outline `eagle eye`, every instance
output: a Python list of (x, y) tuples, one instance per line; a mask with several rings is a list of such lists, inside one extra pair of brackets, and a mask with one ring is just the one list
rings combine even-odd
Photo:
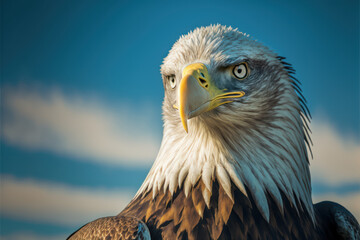
[(237, 65), (233, 68), (233, 73), (236, 78), (241, 79), (241, 80), (246, 78), (249, 74), (249, 70), (248, 66), (246, 62), (243, 62)]
[(176, 86), (176, 80), (174, 75), (171, 75), (167, 77), (170, 85), (173, 90)]

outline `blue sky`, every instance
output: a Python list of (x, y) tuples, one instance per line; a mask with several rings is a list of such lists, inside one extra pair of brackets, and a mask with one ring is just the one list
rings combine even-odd
[[(359, 28), (359, 1), (353, 1), (230, 1), (166, 1), (38, 1), (2, 0), (1, 97), (1, 229), (0, 236), (5, 239), (61, 239), (87, 221), (103, 215), (118, 213), (142, 183), (156, 155), (162, 137), (161, 105), (163, 97), (162, 81), (159, 71), (162, 60), (178, 37), (197, 27), (218, 23), (231, 26), (249, 34), (288, 60), (297, 71), (296, 77), (302, 81), (304, 93), (313, 116), (314, 159), (312, 164), (314, 199), (331, 198), (340, 202), (360, 215), (360, 180), (356, 170), (360, 168)], [(87, 208), (80, 203), (89, 198), (93, 199)], [(74, 205), (66, 204), (69, 198), (74, 198)], [(44, 198), (40, 199), (33, 196), (36, 191)], [(99, 197), (105, 194), (110, 197), (106, 199)]]

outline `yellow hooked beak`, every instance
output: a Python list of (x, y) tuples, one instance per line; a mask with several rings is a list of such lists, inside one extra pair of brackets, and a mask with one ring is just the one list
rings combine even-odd
[(233, 102), (237, 98), (241, 98), (246, 94), (242, 91), (226, 92), (227, 89), (220, 89), (216, 87), (211, 78), (205, 65), (201, 63), (195, 63), (190, 65), (189, 65), (183, 70), (182, 77), (179, 88), (179, 111), (181, 120), (184, 128), (188, 133), (187, 120), (193, 117), (200, 115), (201, 113), (209, 111), (223, 104)]

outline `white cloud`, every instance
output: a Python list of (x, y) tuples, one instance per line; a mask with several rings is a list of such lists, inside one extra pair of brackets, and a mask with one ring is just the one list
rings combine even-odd
[(340, 195), (333, 193), (328, 193), (324, 194), (316, 195), (313, 196), (313, 202), (316, 203), (322, 201), (329, 201), (336, 202), (340, 204), (350, 211), (357, 219), (359, 222), (360, 220), (360, 192), (354, 192), (356, 193), (344, 194)]
[[(154, 121), (157, 117), (152, 112), (153, 107), (129, 107), (135, 105), (107, 106), (89, 98), (69, 97), (58, 91), (54, 90), (47, 94), (43, 91), (8, 88), (4, 92), (4, 114), (1, 132), (1, 137), (6, 141), (21, 147), (49, 150), (59, 153), (83, 157), (81, 158), (103, 163), (132, 165), (151, 164), (155, 158), (160, 144), (160, 129), (154, 130)], [(313, 150), (314, 158), (311, 162), (312, 177), (331, 184), (338, 184), (355, 181), (360, 182), (360, 175), (358, 171), (360, 167), (360, 143), (354, 139), (346, 138), (337, 132), (333, 126), (319, 117), (315, 117), (311, 127), (313, 132), (312, 137), (314, 144)]]
[[(360, 168), (360, 144), (356, 139), (349, 136), (346, 137), (340, 134), (325, 118), (319, 117), (315, 117), (311, 127), (313, 133), (312, 138), (314, 145), (312, 149), (314, 157), (310, 162), (310, 167), (312, 179), (327, 185), (331, 188), (331, 186), (339, 186), (343, 184), (354, 183), (360, 183), (360, 176), (359, 172)], [(360, 191), (356, 191), (351, 193), (341, 194), (333, 192), (329, 192), (322, 194), (314, 194), (313, 201), (315, 203), (326, 200), (336, 202), (342, 205), (346, 208), (360, 221)]]
[(20, 232), (22, 233), (18, 233), (7, 235), (5, 235), (1, 236), (1, 239), (6, 240), (63, 240), (67, 238), (69, 236), (67, 235), (39, 235), (35, 233), (29, 232)]
[(313, 151), (314, 159), (311, 160), (310, 165), (312, 176), (312, 178), (330, 185), (337, 185), (356, 182), (360, 184), (360, 144), (357, 140), (350, 137), (345, 137), (338, 133), (332, 125), (322, 118), (315, 118), (311, 127), (313, 133), (312, 138), (314, 144)]
[(1, 198), (0, 211), (2, 215), (18, 219), (39, 222), (49, 222), (51, 223), (79, 227), (85, 223), (100, 217), (107, 216), (112, 216), (118, 214), (129, 202), (136, 192), (128, 190), (99, 190), (79, 188), (50, 183), (46, 183), (32, 180), (19, 180), (7, 175), (1, 175)]
[(41, 149), (74, 156), (79, 156), (86, 159), (103, 163), (115, 164), (138, 165), (144, 164), (149, 165), (154, 161), (160, 144), (160, 133), (159, 124), (154, 120), (160, 116), (154, 116), (153, 107), (145, 106), (129, 108), (126, 104), (108, 107), (90, 98), (71, 97), (65, 96), (62, 92), (54, 90), (47, 94), (43, 91), (20, 88), (5, 88), (4, 93), (4, 113), (1, 136), (4, 140), (18, 146), (34, 149)]

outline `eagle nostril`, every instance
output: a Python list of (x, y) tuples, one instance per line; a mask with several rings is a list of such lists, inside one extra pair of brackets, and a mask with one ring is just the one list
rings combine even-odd
[(200, 81), (203, 86), (207, 81), (205, 79), (201, 78), (199, 78)]

